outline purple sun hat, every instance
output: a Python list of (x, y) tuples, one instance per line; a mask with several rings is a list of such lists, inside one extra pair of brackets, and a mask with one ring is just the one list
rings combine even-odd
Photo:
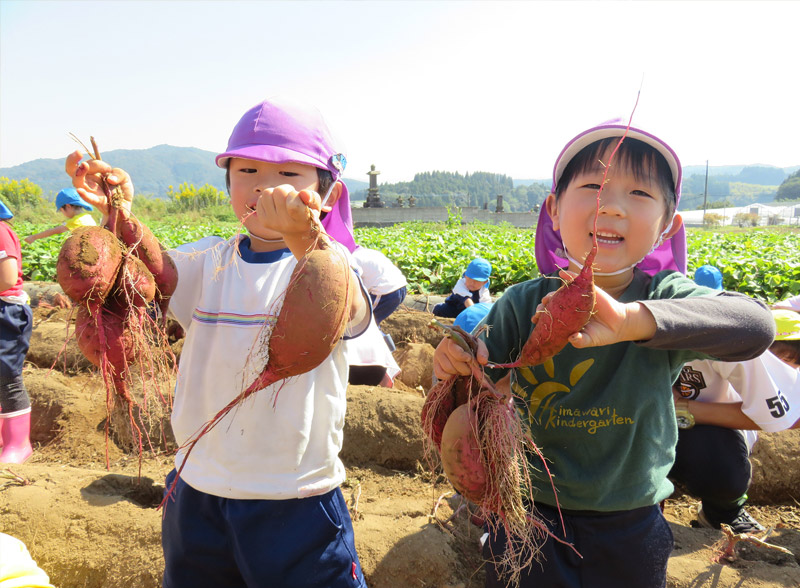
[[(335, 181), (340, 180), (347, 160), (334, 146), (334, 140), (321, 114), (315, 108), (277, 99), (268, 99), (249, 109), (234, 127), (225, 152), (218, 155), (215, 160), (218, 167), (225, 168), (229, 158), (234, 157), (277, 163), (295, 162), (330, 171)], [(357, 247), (354, 240), (348, 188), (341, 180), (341, 194), (338, 200), (322, 220), (322, 225), (330, 236), (353, 252)]]
[[(536, 260), (541, 275), (549, 274), (569, 265), (564, 251), (560, 232), (553, 229), (552, 220), (546, 207), (542, 205), (538, 220), (535, 241)], [(650, 275), (666, 270), (678, 271), (685, 274), (687, 269), (687, 247), (684, 227), (683, 226), (670, 238), (666, 239), (635, 266)], [(557, 184), (569, 162), (585, 147), (597, 141), (611, 137), (622, 137), (628, 127), (624, 119), (613, 119), (585, 131), (570, 140), (562, 150), (555, 163), (551, 192), (555, 192)], [(630, 127), (626, 137), (637, 139), (652, 147), (664, 157), (671, 171), (676, 197), (675, 211), (679, 202), (682, 176), (682, 169), (677, 154), (663, 141), (654, 135), (638, 128)]]

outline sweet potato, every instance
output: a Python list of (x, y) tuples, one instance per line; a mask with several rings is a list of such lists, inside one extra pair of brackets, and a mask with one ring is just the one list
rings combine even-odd
[(477, 504), (482, 502), (486, 494), (487, 478), (478, 436), (479, 422), (478, 415), (475, 411), (474, 403), (465, 403), (453, 410), (447, 419), (441, 435), (441, 458), (444, 472), (451, 484), (466, 498)]
[(126, 318), (101, 307), (93, 313), (81, 305), (76, 312), (75, 329), (78, 347), (88, 360), (100, 369), (105, 380), (113, 382), (118, 395), (128, 402), (132, 401), (124, 383), (129, 367), (135, 359), (136, 344), (133, 333), (127, 324)]
[[(139, 441), (140, 457), (142, 445), (141, 433), (133, 415), (134, 404), (140, 404), (130, 394), (131, 365), (138, 362), (138, 373), (142, 380), (142, 410), (146, 409), (148, 396), (153, 389), (159, 401), (169, 405), (169, 395), (162, 392), (163, 375), (174, 368), (174, 358), (164, 330), (166, 307), (177, 283), (177, 272), (174, 264), (155, 238), (125, 207), (125, 195), (122, 189), (108, 183), (108, 173), (95, 175), (93, 180), (101, 189), (107, 201), (107, 220), (104, 227), (93, 227), (77, 230), (66, 240), (60, 252), (57, 267), (58, 280), (64, 290), (78, 305), (75, 327), (77, 342), (83, 354), (100, 370), (106, 387), (109, 415), (116, 399), (121, 398), (127, 407), (132, 429)], [(100, 160), (99, 150), (92, 136), (93, 159)], [(160, 315), (154, 311), (154, 299), (161, 308)]]
[(143, 262), (152, 275), (155, 281), (155, 301), (160, 306), (162, 320), (165, 319), (169, 301), (177, 286), (178, 278), (177, 268), (171, 258), (149, 229), (135, 218), (129, 215), (125, 217), (119, 215), (116, 221), (116, 233), (120, 240), (128, 247), (130, 252)]
[(243, 392), (242, 400), (251, 394), (281, 380), (310, 371), (320, 365), (341, 338), (348, 321), (351, 302), (351, 271), (345, 257), (321, 239), (318, 248), (305, 255), (296, 266), (284, 297), (283, 304), (269, 339), (266, 365), (254, 382)]
[(57, 279), (64, 292), (76, 303), (94, 307), (103, 303), (114, 285), (123, 259), (123, 252), (116, 237), (102, 227), (85, 227), (77, 230), (66, 239), (59, 253), (56, 269)]
[(470, 378), (453, 377), (439, 381), (428, 393), (421, 412), (421, 418), (423, 430), (437, 450), (441, 450), (441, 441), (444, 428), (450, 416), (455, 409), (467, 402), (471, 394), (474, 380)]
[(130, 305), (136, 307), (144, 307), (153, 300), (157, 291), (155, 278), (142, 261), (128, 254), (124, 259), (115, 283), (114, 294), (114, 301), (121, 303), (119, 310), (124, 313), (124, 305)]
[(524, 346), (517, 362), (509, 367), (538, 365), (553, 357), (566, 346), (571, 335), (580, 331), (588, 322), (593, 312), (595, 301), (592, 264), (597, 252), (596, 236), (593, 248), (587, 256), (580, 273), (571, 280), (560, 287), (548, 301), (540, 315), (536, 324)]

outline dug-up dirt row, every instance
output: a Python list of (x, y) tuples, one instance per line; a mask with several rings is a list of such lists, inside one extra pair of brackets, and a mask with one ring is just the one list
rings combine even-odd
[[(57, 588), (153, 588), (161, 586), (160, 504), (165, 476), (172, 466), (168, 412), (140, 415), (157, 443), (139, 459), (125, 430), (128, 421), (113, 411), (109, 420), (104, 386), (67, 337), (71, 311), (43, 306), (35, 309), (35, 329), (24, 377), (32, 398), (34, 455), (25, 465), (0, 468), (0, 530), (21, 539)], [(370, 588), (479, 588), (484, 580), (478, 542), (482, 531), (471, 522), (466, 508), (456, 513), (462, 502), (443, 478), (431, 474), (424, 453), (419, 417), (424, 395), (431, 383), (433, 347), (441, 336), (427, 327), (431, 314), (403, 308), (384, 323), (398, 347), (396, 356), (403, 371), (394, 388), (350, 386), (343, 451), (348, 477), (343, 489), (353, 517), (358, 551)], [(738, 559), (731, 563), (713, 563), (713, 547), (721, 532), (694, 528), (696, 501), (678, 492), (666, 502), (665, 512), (675, 537), (675, 549), (669, 565), (669, 588), (800, 587), (800, 491), (800, 430), (762, 436), (753, 459), (752, 514), (775, 530), (769, 540), (793, 552), (794, 556), (746, 544), (737, 549)]]

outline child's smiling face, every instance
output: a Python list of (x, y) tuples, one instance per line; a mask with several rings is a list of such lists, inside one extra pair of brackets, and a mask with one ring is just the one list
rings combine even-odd
[(230, 161), (230, 186), (229, 190), (232, 206), (237, 217), (249, 232), (265, 239), (280, 239), (281, 235), (260, 227), (249, 218), (264, 190), (290, 184), (296, 191), (307, 190), (318, 191), (318, 180), (317, 167), (293, 162), (280, 164), (233, 157)]
[[(600, 198), (600, 213), (597, 220), (598, 253), (593, 265), (598, 272), (609, 273), (632, 267), (650, 252), (671, 219), (666, 218), (668, 196), (656, 179), (655, 172), (638, 177), (624, 166), (612, 165)], [(576, 175), (557, 200), (554, 194), (549, 194), (546, 204), (553, 221), (553, 228), (560, 231), (563, 242), (571, 257), (582, 262), (592, 247), (597, 196), (605, 170), (598, 160), (597, 165)], [(678, 220), (664, 238), (681, 227)], [(607, 152), (599, 159), (606, 162), (611, 152)], [(581, 268), (569, 267), (575, 271)]]

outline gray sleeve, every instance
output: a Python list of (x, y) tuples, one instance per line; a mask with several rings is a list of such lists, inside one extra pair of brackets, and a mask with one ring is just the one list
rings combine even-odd
[(656, 321), (657, 329), (654, 338), (640, 344), (645, 347), (660, 349), (686, 349), (703, 353), (723, 361), (741, 361), (753, 358), (761, 354), (772, 344), (775, 334), (775, 325), (771, 313), (764, 303), (735, 292), (722, 292), (712, 296), (692, 296), (684, 298), (644, 300), (639, 301), (652, 313)]

